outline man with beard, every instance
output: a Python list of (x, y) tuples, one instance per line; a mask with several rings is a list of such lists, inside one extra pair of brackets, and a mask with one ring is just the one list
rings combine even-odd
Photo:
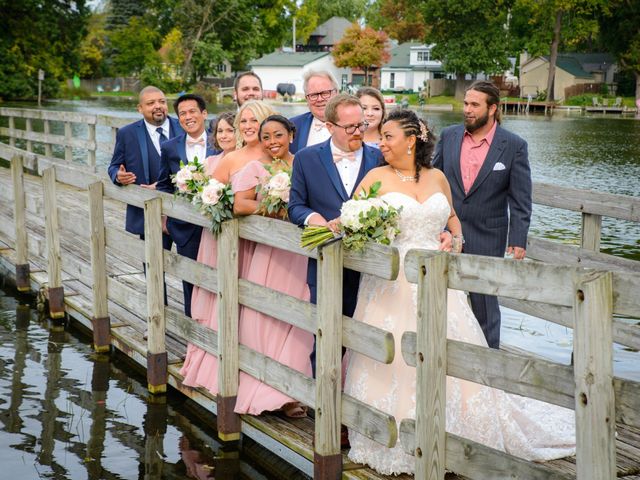
[[(526, 244), (532, 209), (532, 196), (531, 173), (528, 158), (527, 144), (523, 139), (501, 127), (499, 90), (492, 82), (476, 81), (466, 91), (464, 101), (464, 124), (446, 128), (442, 132), (433, 161), (434, 166), (442, 170), (450, 183), (454, 208), (462, 224), (464, 238), (463, 253), (503, 257), (505, 252), (518, 260), (524, 258), (526, 253)], [(470, 293), (471, 306), (481, 326), (490, 347), (499, 349), (500, 335), (500, 312), (497, 297)]]
[[(139, 96), (138, 112), (143, 115), (142, 119), (119, 129), (116, 136), (116, 143), (112, 159), (107, 171), (114, 184), (121, 186), (135, 184), (147, 189), (155, 189), (159, 178), (161, 145), (169, 139), (184, 133), (182, 128), (177, 120), (168, 116), (167, 102), (164, 93), (159, 89), (153, 86), (147, 86), (140, 91)], [(126, 231), (139, 235), (144, 240), (144, 214), (142, 209), (128, 204), (126, 216)], [(167, 249), (171, 249), (171, 240), (169, 235), (163, 235), (163, 246)]]
[(241, 73), (237, 76), (234, 82), (234, 99), (236, 102), (238, 109), (246, 102), (250, 100), (263, 100), (263, 92), (261, 79), (257, 74), (251, 71)]

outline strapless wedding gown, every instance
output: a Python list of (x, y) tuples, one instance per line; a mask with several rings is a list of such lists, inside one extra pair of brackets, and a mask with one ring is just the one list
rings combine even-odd
[[(438, 249), (440, 233), (446, 224), (451, 209), (444, 194), (436, 192), (422, 203), (407, 195), (397, 192), (390, 192), (381, 197), (393, 207), (402, 207), (400, 218), (400, 234), (392, 244), (398, 248), (401, 262), (400, 272), (396, 281), (388, 281), (369, 275), (362, 274), (354, 318), (394, 333), (396, 355), (392, 364), (382, 364), (352, 351), (347, 372), (344, 392), (395, 417), (398, 425), (403, 418), (415, 418), (416, 384), (414, 367), (407, 366), (402, 357), (400, 344), (403, 331), (416, 331), (417, 285), (407, 282), (402, 268), (406, 252), (413, 248)], [(574, 411), (447, 376), (446, 389), (446, 431), (529, 460), (547, 460), (575, 454), (575, 424)], [(382, 474), (415, 473), (415, 458), (404, 453), (400, 442), (390, 449), (350, 429), (349, 436), (351, 447), (348, 457), (354, 462), (367, 464)], [(448, 290), (447, 338), (478, 345), (487, 346), (483, 333), (468, 304), (466, 296), (462, 291)]]

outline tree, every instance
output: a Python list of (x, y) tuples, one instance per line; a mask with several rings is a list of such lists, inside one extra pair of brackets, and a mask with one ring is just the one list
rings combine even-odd
[(426, 30), (424, 18), (421, 12), (415, 8), (415, 3), (411, 3), (407, 0), (377, 0), (368, 10), (366, 15), (367, 25), (373, 28), (383, 30), (388, 34), (390, 38), (394, 39), (401, 43), (414, 40), (419, 42), (426, 36)]
[(78, 72), (81, 78), (97, 78), (106, 74), (107, 65), (104, 61), (104, 55), (107, 42), (107, 32), (105, 28), (106, 18), (106, 14), (102, 13), (93, 13), (90, 17), (88, 23), (87, 34), (83, 39), (80, 45), (80, 66)]
[(160, 41), (160, 37), (158, 33), (146, 25), (141, 17), (132, 17), (128, 26), (120, 27), (111, 34), (111, 41), (115, 56), (113, 60), (115, 73), (122, 75), (136, 75), (140, 73), (145, 66), (160, 65), (160, 58), (158, 53), (156, 44)]
[(364, 17), (368, 6), (368, 0), (312, 0), (315, 4), (315, 10), (319, 13), (318, 23), (321, 24), (335, 16), (345, 18), (350, 21), (355, 22)]
[(633, 72), (635, 79), (635, 98), (640, 100), (640, 28), (640, 4), (633, 0), (615, 0), (609, 3), (609, 8), (603, 10), (599, 20), (603, 43), (616, 57), (623, 70)]
[(365, 73), (365, 84), (368, 84), (369, 78), (368, 72), (371, 67), (376, 67), (380, 66), (388, 61), (390, 57), (388, 43), (388, 36), (382, 31), (376, 31), (370, 27), (361, 28), (357, 23), (355, 23), (346, 30), (343, 37), (334, 47), (332, 54), (334, 58), (334, 62), (337, 67), (346, 67), (363, 69)]
[(130, 20), (134, 17), (143, 17), (145, 14), (147, 6), (145, 0), (109, 0), (107, 9), (108, 13), (106, 24), (106, 28), (109, 30), (116, 30), (129, 24)]
[(422, 13), (429, 28), (425, 40), (436, 45), (432, 50), (432, 58), (442, 61), (446, 72), (456, 73), (456, 98), (462, 99), (464, 95), (465, 75), (483, 72), (487, 74), (501, 73), (510, 65), (507, 58), (507, 28), (508, 0), (451, 0), (444, 2), (440, 0), (424, 0), (422, 4)]
[(35, 98), (37, 94), (39, 69), (45, 70), (45, 79), (43, 83), (43, 93), (45, 97), (56, 95), (61, 82), (78, 71), (80, 60), (79, 50), (81, 40), (84, 35), (89, 12), (84, 0), (59, 0), (55, 2), (45, 2), (37, 0), (14, 1), (10, 0), (0, 0), (0, 9), (3, 19), (3, 26), (0, 38), (0, 98), (21, 99)]

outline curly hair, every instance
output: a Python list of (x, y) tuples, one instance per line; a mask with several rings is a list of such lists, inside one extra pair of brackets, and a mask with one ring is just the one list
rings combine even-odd
[(210, 122), (209, 127), (210, 134), (209, 139), (210, 146), (216, 150), (222, 150), (221, 146), (218, 144), (217, 137), (217, 129), (219, 124), (222, 119), (235, 130), (234, 124), (235, 116), (235, 112), (229, 111), (220, 114)]
[(386, 122), (394, 121), (398, 123), (400, 127), (403, 131), (406, 138), (412, 135), (416, 136), (415, 151), (415, 172), (416, 182), (419, 182), (420, 170), (423, 168), (428, 169), (433, 168), (431, 161), (434, 150), (436, 138), (428, 127), (425, 121), (419, 118), (414, 111), (407, 109), (394, 109), (387, 117)]

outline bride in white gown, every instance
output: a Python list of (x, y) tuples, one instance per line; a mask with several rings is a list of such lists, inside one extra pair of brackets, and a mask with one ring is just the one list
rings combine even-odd
[[(388, 281), (369, 275), (362, 275), (354, 318), (392, 332), (395, 339), (396, 356), (392, 364), (382, 364), (352, 351), (343, 392), (394, 416), (398, 423), (404, 418), (415, 418), (415, 368), (407, 366), (402, 358), (400, 341), (403, 331), (416, 331), (417, 286), (406, 281), (402, 267), (405, 253), (412, 248), (439, 249), (439, 236), (446, 224), (455, 238), (461, 231), (460, 223), (451, 206), (451, 194), (446, 178), (439, 170), (431, 168), (430, 160), (433, 149), (433, 136), (413, 112), (408, 110), (394, 110), (382, 128), (383, 139), (380, 146), (388, 165), (370, 171), (360, 185), (368, 189), (375, 181), (381, 181), (380, 196), (391, 205), (402, 208), (400, 219), (401, 234), (393, 242), (400, 252), (401, 266), (397, 281)], [(529, 460), (547, 460), (575, 454), (575, 424), (573, 411), (447, 376), (446, 431)], [(415, 458), (404, 453), (400, 443), (390, 449), (350, 430), (350, 461), (367, 464), (382, 474), (415, 473)], [(448, 338), (483, 346), (487, 345), (484, 335), (468, 304), (464, 292), (448, 290)], [(454, 241), (454, 248), (458, 247), (462, 243)]]

